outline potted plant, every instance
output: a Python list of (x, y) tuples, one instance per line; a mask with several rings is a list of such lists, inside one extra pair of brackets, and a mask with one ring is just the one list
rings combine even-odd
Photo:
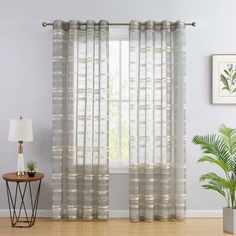
[(210, 135), (201, 136), (197, 135), (193, 138), (193, 143), (200, 146), (204, 155), (197, 162), (207, 162), (216, 165), (222, 169), (224, 173), (224, 177), (220, 176), (213, 172), (208, 173), (204, 174), (200, 177), (200, 181), (203, 182), (202, 188), (215, 191), (225, 198), (228, 206), (223, 208), (223, 228), (225, 232), (236, 233), (236, 197), (235, 193), (236, 189), (236, 130), (222, 125), (219, 129), (219, 135), (214, 134)]
[(27, 173), (29, 177), (34, 177), (36, 173), (36, 171), (37, 163), (33, 161), (28, 161), (26, 165), (27, 165)]

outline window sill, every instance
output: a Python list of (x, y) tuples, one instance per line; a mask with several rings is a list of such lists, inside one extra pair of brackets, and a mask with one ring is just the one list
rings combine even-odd
[(109, 173), (112, 174), (128, 174), (129, 172), (129, 166), (127, 165), (110, 165), (109, 168)]

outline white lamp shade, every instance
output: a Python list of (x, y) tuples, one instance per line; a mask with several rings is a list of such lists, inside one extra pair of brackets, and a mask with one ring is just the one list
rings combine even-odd
[(33, 140), (33, 136), (32, 123), (31, 119), (21, 118), (17, 119), (11, 119), (10, 122), (9, 132), (8, 141), (15, 142), (21, 141), (26, 142), (34, 141)]

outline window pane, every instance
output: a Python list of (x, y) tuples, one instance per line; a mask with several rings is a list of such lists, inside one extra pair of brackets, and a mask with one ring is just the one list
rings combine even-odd
[(118, 160), (118, 152), (119, 148), (118, 143), (119, 125), (118, 127), (119, 121), (119, 103), (117, 102), (110, 102), (109, 105), (109, 159), (112, 160)]
[(121, 144), (122, 145), (121, 147), (122, 153), (121, 160), (124, 161), (128, 162), (129, 158), (129, 103), (127, 102), (122, 102), (122, 115), (121, 132), (122, 141)]
[(112, 100), (118, 100), (119, 98), (119, 57), (119, 41), (110, 41), (109, 44), (109, 84), (109, 99)]
[(109, 141), (109, 159), (111, 165), (117, 165), (128, 164), (129, 160), (129, 45), (128, 41), (109, 41), (109, 48), (110, 49), (109, 56), (109, 76), (110, 74), (109, 81)]
[(121, 74), (122, 94), (122, 98), (120, 99), (128, 100), (129, 98), (129, 42), (127, 41), (122, 41), (121, 44), (121, 67), (122, 69)]

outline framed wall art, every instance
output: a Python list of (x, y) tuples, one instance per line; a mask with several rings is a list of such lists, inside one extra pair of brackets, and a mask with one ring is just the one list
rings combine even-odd
[(212, 55), (212, 100), (213, 104), (236, 104), (236, 55), (230, 54), (226, 55), (223, 54), (219, 55)]

